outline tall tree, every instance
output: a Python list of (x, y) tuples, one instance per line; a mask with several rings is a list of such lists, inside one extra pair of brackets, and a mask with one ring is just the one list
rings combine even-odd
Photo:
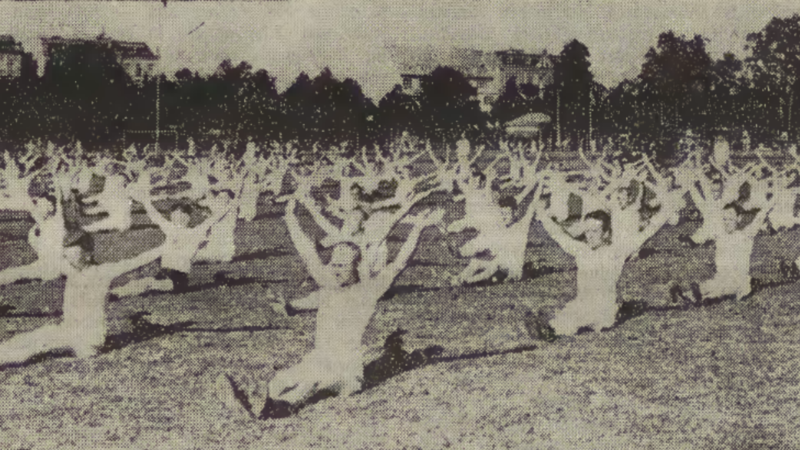
[(422, 135), (422, 123), (420, 119), (420, 107), (415, 98), (410, 95), (405, 93), (400, 85), (395, 85), (393, 89), (388, 93), (379, 101), (376, 116), (376, 124), (378, 139), (381, 143), (394, 140), (405, 132), (417, 136)]
[(97, 40), (71, 41), (53, 47), (45, 65), (44, 78), (44, 86), (53, 102), (47, 105), (49, 114), (64, 117), (67, 128), (60, 132), (81, 141), (87, 149), (102, 148), (121, 142), (122, 132), (130, 105), (135, 99), (135, 92), (131, 90), (131, 81), (124, 69), (119, 63), (109, 41), (100, 36)]
[[(553, 131), (562, 139), (569, 138), (574, 141), (582, 140), (588, 138), (590, 113), (589, 109), (594, 103), (589, 99), (594, 95), (594, 91), (601, 87), (594, 82), (594, 77), (590, 69), (591, 65), (589, 61), (590, 53), (587, 47), (578, 40), (573, 40), (565, 45), (555, 62), (553, 68), (554, 83), (546, 89), (545, 99), (548, 109), (553, 117), (552, 125), (560, 128)], [(597, 111), (592, 111), (595, 116)]]
[(711, 79), (712, 60), (706, 50), (706, 39), (699, 35), (689, 38), (677, 35), (671, 31), (659, 34), (657, 46), (648, 50), (639, 77), (643, 84), (644, 101), (651, 110), (659, 116), (659, 127), (662, 132), (662, 140), (668, 140), (683, 134), (687, 128), (692, 128), (696, 131), (702, 132), (706, 131), (705, 115)]
[(528, 102), (521, 92), (517, 84), (516, 77), (511, 76), (507, 81), (502, 92), (492, 106), (491, 115), (494, 120), (504, 123), (528, 113)]
[(761, 88), (752, 94), (760, 98), (751, 98), (769, 116), (777, 116), (775, 123), (766, 125), (778, 132), (789, 132), (795, 139), (798, 135), (797, 129), (798, 99), (800, 92), (800, 24), (800, 15), (795, 14), (788, 18), (773, 18), (760, 32), (748, 34), (747, 38), (750, 55), (746, 60), (752, 74), (754, 87)]
[(303, 71), (295, 80), (293, 84), (286, 89), (280, 96), (280, 104), (281, 111), (286, 119), (287, 126), (284, 132), (283, 139), (287, 140), (298, 139), (306, 144), (310, 144), (312, 140), (309, 134), (312, 121), (313, 107), (311, 103), (313, 96), (313, 87), (311, 78)]
[(740, 127), (752, 128), (746, 123), (753, 118), (745, 115), (746, 80), (743, 79), (743, 62), (730, 53), (725, 53), (721, 59), (715, 61), (710, 71), (710, 89), (707, 107), (707, 121), (710, 131), (715, 134), (725, 134), (729, 140), (733, 137), (732, 132)]
[(477, 89), (471, 85), (464, 75), (456, 69), (439, 66), (430, 75), (422, 80), (420, 91), (417, 96), (420, 107), (420, 116), (422, 120), (424, 133), (427, 138), (441, 143), (453, 143), (464, 135), (477, 136), (485, 132), (488, 116), (481, 111), (479, 102), (476, 97)]

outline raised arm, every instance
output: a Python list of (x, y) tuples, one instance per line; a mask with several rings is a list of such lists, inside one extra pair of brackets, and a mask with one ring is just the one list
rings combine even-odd
[(342, 231), (328, 220), (321, 212), (321, 211), (316, 204), (314, 204), (313, 200), (303, 195), (300, 196), (300, 201), (303, 205), (311, 214), (314, 220), (327, 235), (332, 236), (337, 236)]
[(755, 236), (758, 232), (761, 227), (764, 223), (769, 213), (774, 209), (775, 205), (775, 200), (772, 200), (764, 207), (760, 209), (754, 218), (752, 222), (745, 227), (743, 231), (749, 236)]
[(384, 276), (391, 277), (392, 280), (404, 270), (418, 245), (419, 239), (423, 230), (428, 227), (442, 221), (444, 214), (444, 209), (438, 209), (434, 211), (429, 211), (407, 219), (407, 222), (412, 223), (413, 227), (406, 240), (393, 261), (382, 271), (380, 276)]
[(563, 227), (555, 222), (552, 217), (545, 216), (540, 219), (540, 221), (547, 232), (559, 245), (563, 250), (573, 256), (583, 253), (585, 249), (583, 245), (569, 234)]
[(168, 220), (154, 207), (150, 198), (148, 198), (139, 200), (143, 205), (148, 216), (150, 220), (160, 228), (160, 229), (164, 230), (172, 226), (172, 222)]
[(287, 203), (284, 219), (289, 231), (290, 237), (294, 245), (307, 267), (310, 274), (318, 285), (323, 286), (330, 286), (332, 282), (329, 278), (327, 269), (318, 256), (314, 242), (305, 234), (300, 225), (295, 213), (296, 203), (296, 199), (290, 198)]
[(661, 208), (649, 221), (645, 227), (637, 233), (632, 233), (626, 237), (625, 242), (629, 243), (628, 248), (632, 252), (638, 249), (667, 223), (671, 217), (679, 211), (680, 207), (680, 199), (676, 197), (683, 195), (684, 190), (670, 192), (660, 193), (661, 203)]

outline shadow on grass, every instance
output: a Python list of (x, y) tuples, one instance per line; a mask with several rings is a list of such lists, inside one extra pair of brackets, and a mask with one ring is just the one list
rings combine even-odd
[[(165, 326), (149, 322), (144, 317), (150, 314), (146, 312), (139, 312), (129, 317), (132, 327), (131, 331), (108, 336), (97, 352), (101, 354), (121, 349), (130, 345), (142, 342), (159, 337), (173, 334), (179, 332), (187, 331), (194, 322), (182, 322)], [(1, 364), (0, 369), (32, 366), (45, 361), (75, 355), (72, 350), (59, 349), (35, 355), (20, 363)], [(46, 313), (20, 313), (8, 315), (5, 317), (60, 317), (62, 312), (50, 312)]]
[[(444, 351), (443, 346), (433, 345), (421, 350), (416, 350), (409, 352), (403, 348), (402, 335), (406, 334), (406, 330), (398, 329), (385, 339), (382, 355), (364, 366), (364, 378), (362, 392), (372, 389), (401, 374), (430, 365), (463, 360), (470, 360), (495, 356), (527, 352), (536, 349), (535, 345), (525, 346), (499, 351), (485, 351), (445, 357), (440, 356)], [(298, 413), (301, 409), (337, 395), (333, 390), (321, 390), (301, 404), (293, 405), (287, 402), (267, 398), (263, 408), (258, 416), (260, 420), (286, 418)], [(234, 393), (243, 405), (250, 405), (246, 397), (238, 398), (243, 394), (233, 382)]]
[(430, 292), (445, 289), (441, 287), (426, 287), (422, 285), (418, 284), (411, 284), (409, 285), (392, 286), (379, 298), (379, 302), (391, 300), (398, 295), (413, 293), (418, 292)]
[[(673, 299), (675, 305), (663, 306), (648, 306), (645, 302), (639, 301), (632, 301), (624, 302), (620, 305), (614, 327), (615, 328), (620, 326), (629, 320), (643, 315), (648, 312), (675, 311), (687, 311), (696, 308), (702, 308), (717, 305), (735, 299), (735, 294), (722, 296), (696, 299), (692, 300), (682, 295), (683, 301)], [(755, 278), (751, 278), (751, 292), (740, 300), (745, 300), (766, 289), (782, 286), (794, 283), (800, 280), (800, 272), (795, 268), (789, 268), (783, 279), (772, 281), (766, 281)], [(699, 297), (699, 290), (694, 296)], [(698, 289), (695, 285), (694, 289)]]
[[(264, 249), (235, 256), (230, 261), (230, 263), (258, 260), (264, 260), (275, 257), (291, 256), (293, 253), (282, 247), (276, 247), (278, 248)], [(225, 264), (225, 262), (219, 261), (199, 261), (194, 263), (194, 265), (201, 266), (216, 264)]]
[[(415, 350), (410, 353), (404, 349), (402, 337), (407, 331), (399, 329), (390, 334), (384, 342), (383, 353), (379, 357), (365, 365), (363, 371), (364, 378), (362, 386), (362, 392), (373, 388), (402, 373), (417, 369), (431, 363), (444, 349), (440, 346), (434, 345), (422, 350)], [(325, 389), (318, 391), (312, 396), (300, 404), (290, 404), (289, 402), (267, 398), (258, 418), (262, 420), (286, 418), (296, 414), (302, 409), (338, 395), (332, 390)], [(240, 398), (242, 393), (232, 381), (232, 386), (236, 397), (245, 408), (250, 404), (246, 397)]]
[(99, 349), (100, 353), (108, 353), (112, 351), (121, 349), (128, 346), (153, 339), (159, 337), (171, 335), (180, 332), (189, 331), (189, 327), (195, 324), (195, 322), (189, 321), (166, 325), (155, 324), (144, 318), (151, 313), (140, 311), (129, 317), (130, 322), (132, 326), (130, 331), (108, 336), (104, 345)]
[[(209, 283), (191, 285), (186, 289), (178, 293), (183, 294), (198, 292), (214, 289), (221, 287), (235, 287), (253, 284), (259, 284), (266, 289), (269, 285), (286, 283), (292, 280), (283, 278), (279, 279), (261, 279), (252, 277), (230, 278), (230, 272), (225, 271), (221, 271), (213, 275), (213, 281)], [(173, 291), (164, 291), (152, 290), (139, 295), (143, 298), (162, 295), (173, 294), (177, 294)], [(111, 303), (121, 300), (117, 297), (111, 296), (108, 301)]]
[(187, 321), (166, 325), (155, 324), (147, 320), (148, 312), (140, 311), (129, 317), (132, 327), (130, 331), (108, 336), (104, 345), (100, 350), (100, 353), (106, 353), (149, 340), (178, 333), (223, 333), (268, 331), (289, 329), (289, 327), (268, 325), (264, 326), (248, 326), (224, 328), (207, 328), (193, 327), (197, 323), (193, 321)]
[(236, 262), (256, 260), (264, 260), (269, 258), (278, 257), (291, 256), (293, 253), (287, 250), (283, 247), (277, 247), (279, 248), (265, 249), (249, 253), (236, 256), (232, 259), (232, 262)]

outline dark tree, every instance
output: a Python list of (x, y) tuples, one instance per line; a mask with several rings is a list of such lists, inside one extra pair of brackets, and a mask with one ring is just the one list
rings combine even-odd
[(732, 54), (726, 53), (722, 59), (715, 61), (710, 71), (710, 89), (707, 107), (707, 123), (710, 131), (715, 135), (723, 134), (729, 141), (732, 137), (738, 127), (752, 128), (752, 117), (746, 114), (746, 94), (748, 90), (742, 73), (743, 63)]
[(376, 122), (375, 126), (378, 140), (382, 143), (389, 142), (399, 137), (403, 132), (407, 132), (412, 135), (419, 136), (422, 134), (422, 123), (420, 119), (420, 108), (415, 98), (405, 93), (400, 85), (397, 85), (379, 101), (376, 116)]
[(766, 120), (760, 124), (763, 132), (788, 133), (794, 140), (798, 135), (797, 129), (798, 103), (798, 95), (800, 95), (800, 41), (800, 15), (795, 14), (788, 18), (773, 18), (760, 32), (749, 34), (747, 38), (750, 55), (746, 60), (752, 74), (752, 85), (754, 89), (748, 97), (752, 109), (758, 109)]
[(311, 104), (314, 93), (312, 82), (309, 76), (303, 72), (297, 77), (295, 81), (280, 97), (280, 106), (282, 115), (286, 118), (286, 127), (284, 133), (283, 139), (288, 140), (298, 140), (308, 146), (313, 140), (310, 134), (310, 126), (312, 122), (312, 106)]
[(43, 114), (60, 117), (64, 120), (53, 132), (66, 138), (76, 139), (82, 142), (87, 149), (101, 149), (121, 144), (122, 134), (130, 107), (136, 101), (135, 92), (131, 86), (131, 81), (124, 69), (118, 62), (115, 54), (108, 41), (99, 38), (95, 41), (79, 41), (69, 42), (52, 49), (44, 70), (43, 88), (50, 101), (44, 105), (48, 109)]
[(503, 123), (513, 120), (527, 113), (528, 109), (529, 103), (520, 91), (516, 81), (516, 77), (510, 77), (507, 81), (502, 92), (492, 106), (490, 114), (493, 120)]
[(486, 131), (488, 117), (480, 110), (480, 106), (476, 97), (477, 89), (471, 85), (461, 72), (448, 67), (437, 67), (430, 75), (422, 80), (420, 91), (417, 98), (420, 105), (420, 117), (422, 121), (425, 137), (434, 141), (442, 143), (453, 143), (462, 136), (478, 137)]
[[(597, 105), (590, 99), (597, 96), (602, 87), (594, 82), (594, 77), (590, 69), (591, 65), (589, 61), (590, 53), (587, 47), (576, 39), (566, 44), (553, 65), (553, 84), (546, 89), (545, 100), (548, 110), (553, 117), (552, 126), (561, 128), (552, 131), (563, 140), (567, 138), (574, 142), (584, 141), (588, 138), (591, 115), (596, 121)], [(589, 108), (595, 109), (590, 113)]]
[(670, 31), (659, 35), (657, 47), (648, 49), (639, 77), (643, 84), (643, 90), (645, 107), (658, 117), (658, 126), (661, 131), (661, 140), (670, 140), (682, 135), (689, 128), (701, 133), (708, 131), (706, 118), (707, 104), (710, 89), (712, 61), (705, 48), (706, 40), (698, 34), (691, 38), (676, 35)]

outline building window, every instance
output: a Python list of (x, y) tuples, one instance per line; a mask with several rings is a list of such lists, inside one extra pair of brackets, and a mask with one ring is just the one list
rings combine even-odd
[(136, 64), (136, 77), (141, 77), (142, 75), (142, 69), (141, 64)]
[(412, 78), (408, 77), (404, 77), (403, 80), (403, 88), (406, 89), (412, 89), (413, 85), (413, 81)]

